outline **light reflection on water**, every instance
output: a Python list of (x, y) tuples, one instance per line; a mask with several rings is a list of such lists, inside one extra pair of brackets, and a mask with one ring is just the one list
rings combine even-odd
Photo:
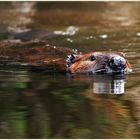
[[(125, 127), (130, 126), (129, 131), (135, 131), (133, 127), (131, 127), (132, 124), (137, 126), (137, 122), (139, 122), (139, 114), (133, 110), (131, 110), (131, 102), (135, 102), (133, 100), (133, 96), (128, 98), (127, 91), (124, 95), (124, 87), (125, 89), (124, 80), (128, 85), (128, 81), (125, 81), (123, 76), (119, 76), (95, 75), (91, 76), (81, 75), (76, 76), (72, 78), (65, 76), (67, 75), (40, 73), (34, 73), (23, 71), (10, 71), (12, 72), (4, 71), (0, 73), (0, 99), (1, 101), (0, 106), (1, 106), (0, 110), (1, 114), (0, 121), (0, 130), (1, 128), (0, 137), (3, 138), (60, 138), (123, 138), (135, 137), (138, 135), (128, 135), (127, 132), (128, 131), (118, 134), (119, 129), (123, 129)], [(131, 119), (129, 112), (132, 112), (136, 119), (135, 121)], [(65, 132), (61, 133), (57, 127), (59, 126)], [(109, 129), (108, 126), (112, 121), (117, 124), (111, 125)], [(107, 130), (115, 134), (116, 136), (108, 134)], [(112, 110), (116, 112), (112, 113), (108, 113)], [(6, 133), (10, 133), (7, 137)], [(122, 119), (122, 122), (118, 119)], [(117, 128), (113, 127), (117, 125)], [(100, 130), (100, 133), (97, 132)], [(109, 110), (107, 109), (109, 106)], [(112, 118), (111, 116), (115, 116)], [(138, 103), (137, 108), (138, 110)], [(12, 128), (14, 131), (13, 133)]]
[(121, 94), (125, 93), (125, 83), (124, 76), (117, 76), (119, 77), (115, 76), (117, 77), (110, 76), (112, 77), (108, 76), (100, 76), (99, 78), (99, 76), (94, 80), (93, 85), (93, 93), (97, 93), (102, 94), (106, 93), (107, 94)]
[[(0, 121), (2, 125), (0, 125), (1, 130), (0, 137), (3, 138), (8, 138), (6, 134), (6, 133), (10, 133), (8, 136), (14, 138), (55, 138), (110, 138), (124, 138), (135, 137), (135, 135), (128, 135), (127, 132), (128, 131), (118, 134), (119, 129), (123, 129), (123, 127), (129, 126), (130, 132), (137, 131), (131, 126), (132, 124), (137, 126), (139, 121), (139, 105), (136, 99), (138, 99), (138, 95), (129, 93), (128, 91), (124, 94), (118, 95), (114, 94), (108, 94), (107, 90), (114, 88), (109, 86), (112, 85), (115, 80), (119, 80), (124, 81), (124, 77), (115, 77), (103, 75), (94, 75), (92, 76), (80, 75), (70, 78), (65, 75), (56, 74), (36, 73), (31, 73), (24, 71), (20, 71), (12, 72), (0, 72), (0, 92), (1, 108), (0, 110), (1, 114)], [(126, 87), (121, 87), (126, 88), (132, 88), (138, 87), (132, 84), (135, 80), (131, 75), (126, 77), (125, 81), (126, 83)], [(103, 84), (101, 88), (105, 89), (106, 94), (95, 94), (94, 89), (98, 90), (99, 84)], [(62, 134), (59, 130), (57, 126), (61, 127), (61, 129), (66, 130)], [(133, 114), (135, 119), (132, 121), (129, 112)], [(116, 134), (116, 136), (108, 134), (107, 130)], [(108, 128), (108, 125), (113, 121), (115, 121), (111, 127), (112, 128)], [(3, 128), (7, 127), (8, 132)], [(11, 126), (14, 131), (12, 133)], [(101, 132), (98, 135), (98, 130)], [(131, 79), (131, 85), (129, 82)], [(136, 102), (137, 106), (134, 106)], [(122, 121), (118, 120), (122, 118)], [(114, 128), (115, 125), (118, 128)], [(107, 84), (104, 86), (105, 82)], [(103, 128), (100, 130), (101, 126)], [(133, 105), (131, 105), (131, 101)], [(135, 113), (135, 109), (137, 110)], [(111, 114), (109, 113), (111, 110)], [(111, 117), (113, 114), (113, 118)]]

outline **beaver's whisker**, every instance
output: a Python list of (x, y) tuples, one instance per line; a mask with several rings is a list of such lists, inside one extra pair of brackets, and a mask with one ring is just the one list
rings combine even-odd
[(95, 70), (95, 72), (102, 72), (107, 70), (105, 69), (98, 69), (100, 70)]

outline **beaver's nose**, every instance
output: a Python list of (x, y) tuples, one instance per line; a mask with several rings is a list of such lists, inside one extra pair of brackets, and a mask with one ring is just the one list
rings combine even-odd
[(123, 57), (117, 56), (113, 57), (112, 57), (109, 62), (109, 66), (113, 69), (111, 70), (117, 71), (121, 71), (125, 69), (126, 67), (126, 61)]

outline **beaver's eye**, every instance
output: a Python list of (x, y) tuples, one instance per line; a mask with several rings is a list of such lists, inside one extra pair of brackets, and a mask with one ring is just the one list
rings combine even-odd
[(92, 61), (96, 60), (96, 57), (93, 55), (92, 56), (91, 55), (89, 59), (91, 60), (89, 61)]

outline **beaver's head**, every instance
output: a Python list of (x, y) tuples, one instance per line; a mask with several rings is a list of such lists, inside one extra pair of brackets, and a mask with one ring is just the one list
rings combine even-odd
[(68, 68), (71, 73), (128, 73), (132, 72), (131, 66), (123, 54), (124, 53), (117, 53), (113, 52), (109, 53), (101, 52), (95, 52), (91, 53), (83, 55), (73, 55), (68, 56), (67, 60), (67, 64)]

